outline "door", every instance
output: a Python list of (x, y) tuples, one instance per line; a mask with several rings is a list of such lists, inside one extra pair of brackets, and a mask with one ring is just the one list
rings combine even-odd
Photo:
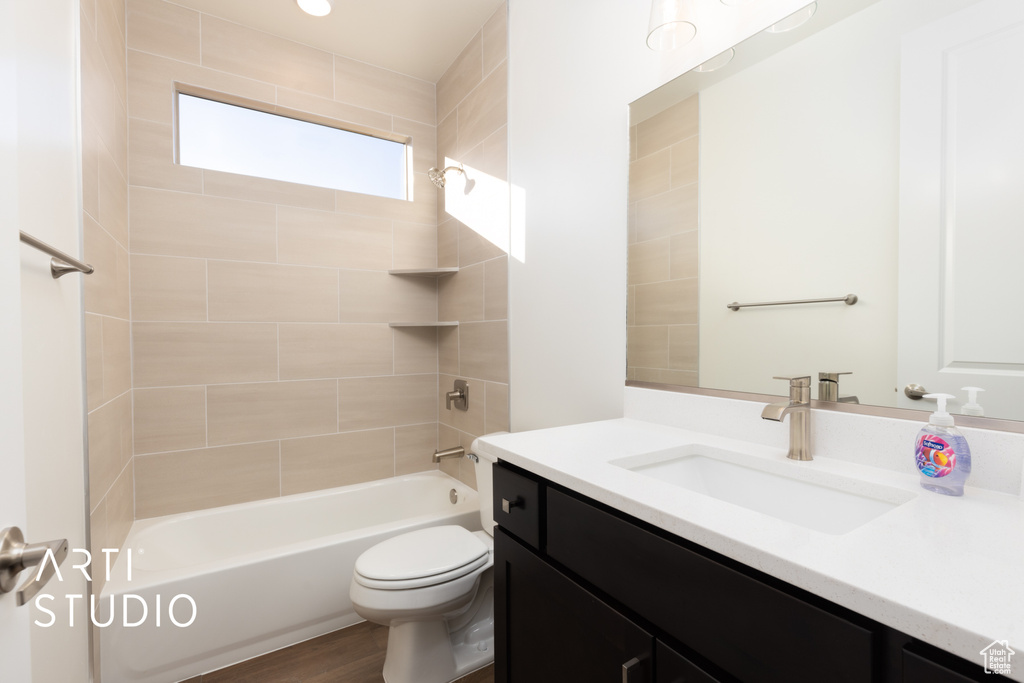
[(1016, 0), (984, 0), (905, 35), (902, 46), (898, 353), (897, 386), (900, 407), (929, 408), (904, 396), (903, 389), (909, 383), (921, 384), (930, 392), (957, 395), (950, 412), (956, 413), (967, 398), (962, 386), (977, 386), (987, 390), (978, 397), (988, 416), (1024, 419), (1019, 399), (1024, 383), (1024, 307), (1014, 298), (1024, 291), (1024, 276), (1018, 260), (1024, 251), (1024, 192), (1024, 73), (1017, 67), (1024, 62), (1024, 4)]
[[(19, 243), (19, 229), (74, 255), (81, 252), (81, 160), (78, 141), (79, 3), (75, 0), (1, 0), (0, 5), (0, 169), (0, 527), (19, 526), (30, 544), (66, 537), (71, 548), (87, 548), (86, 525), (81, 275), (69, 275), (55, 281), (49, 274), (49, 257)], [(77, 683), (89, 680), (89, 637), (83, 598), (76, 601), (74, 626), (70, 625), (69, 595), (88, 595), (85, 577), (64, 562), (61, 581), (51, 580), (42, 593), (55, 596), (49, 607), (54, 614), (53, 626), (39, 626), (50, 618), (32, 604), (17, 608), (14, 593), (0, 594), (0, 658), (4, 683)], [(23, 571), (19, 583), (30, 575)]]

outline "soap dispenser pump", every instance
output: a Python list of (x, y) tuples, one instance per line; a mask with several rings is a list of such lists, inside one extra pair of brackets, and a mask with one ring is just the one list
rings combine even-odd
[(955, 427), (953, 418), (946, 410), (946, 401), (956, 397), (949, 394), (926, 394), (924, 398), (937, 400), (937, 410), (931, 414), (928, 424), (918, 433), (915, 450), (916, 465), (921, 474), (921, 486), (928, 490), (945, 495), (956, 496), (963, 496), (963, 487), (971, 471), (971, 456), (969, 447), (965, 438)]
[(968, 402), (962, 407), (962, 414), (969, 416), (984, 416), (984, 411), (982, 406), (977, 401), (977, 394), (984, 391), (984, 389), (977, 387), (964, 387), (961, 389), (968, 392)]

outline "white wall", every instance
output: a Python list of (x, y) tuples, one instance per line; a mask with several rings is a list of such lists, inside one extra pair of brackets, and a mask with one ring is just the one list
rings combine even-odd
[(695, 10), (706, 14), (697, 20), (698, 39), (670, 54), (653, 53), (645, 44), (650, 7), (648, 0), (509, 0), (510, 57), (509, 106), (510, 183), (524, 194), (524, 260), (509, 259), (510, 387), (511, 427), (516, 431), (622, 416), (625, 373), (626, 225), (629, 102), (806, 4), (806, 0), (763, 0), (738, 10), (718, 3), (694, 3)]

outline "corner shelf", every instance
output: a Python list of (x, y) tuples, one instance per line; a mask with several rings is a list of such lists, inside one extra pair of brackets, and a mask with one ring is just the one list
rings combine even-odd
[(444, 268), (405, 269), (393, 269), (387, 272), (392, 275), (428, 277), (438, 277), (453, 274), (459, 271), (459, 267), (448, 267)]
[(418, 327), (456, 327), (460, 324), (456, 321), (441, 321), (437, 322), (392, 322), (388, 325), (393, 328)]

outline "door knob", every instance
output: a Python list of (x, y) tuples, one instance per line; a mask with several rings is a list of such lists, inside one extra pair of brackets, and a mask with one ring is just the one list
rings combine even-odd
[(911, 383), (907, 385), (904, 390), (905, 395), (912, 400), (918, 400), (924, 397), (929, 392), (920, 384)]
[(33, 572), (34, 576), (25, 581), (17, 591), (16, 600), (18, 606), (26, 604), (41, 590), (55, 573), (57, 566), (63, 562), (68, 553), (68, 543), (66, 539), (59, 539), (38, 544), (26, 544), (22, 533), (19, 527), (9, 527), (0, 531), (0, 594), (10, 592), (15, 586), (18, 574), (27, 568), (37, 566), (44, 561), (48, 553), (52, 553), (53, 561), (46, 564), (41, 572)]

